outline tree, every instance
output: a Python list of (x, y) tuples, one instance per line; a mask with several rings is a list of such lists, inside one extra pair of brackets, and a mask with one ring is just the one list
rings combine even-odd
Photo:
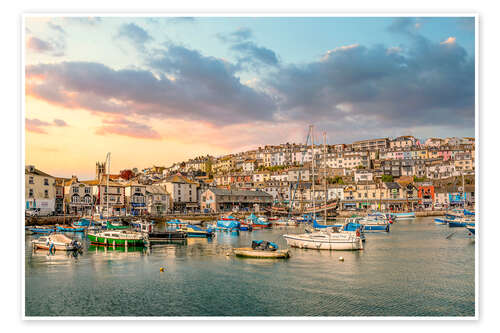
[(383, 183), (384, 182), (392, 182), (393, 180), (393, 176), (391, 175), (382, 175), (381, 179)]

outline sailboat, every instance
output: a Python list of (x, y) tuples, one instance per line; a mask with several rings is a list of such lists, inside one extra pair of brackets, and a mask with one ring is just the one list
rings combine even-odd
[[(363, 245), (360, 228), (358, 228), (354, 231), (349, 231), (337, 228), (327, 227), (320, 231), (308, 232), (296, 235), (290, 234), (283, 235), (289, 246), (293, 247), (323, 250), (359, 250), (363, 249)], [(313, 221), (313, 226), (316, 221), (315, 201), (314, 180), (314, 164), (315, 160), (314, 155), (314, 126), (310, 125), (308, 137), (311, 136), (311, 147), (313, 154), (311, 166), (312, 168), (312, 195), (313, 213), (312, 217)]]

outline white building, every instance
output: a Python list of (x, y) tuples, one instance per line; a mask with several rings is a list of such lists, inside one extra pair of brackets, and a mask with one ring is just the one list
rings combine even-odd
[(25, 209), (40, 209), (40, 214), (50, 214), (54, 212), (55, 208), (56, 189), (55, 182), (55, 177), (48, 174), (37, 169), (32, 165), (25, 166)]

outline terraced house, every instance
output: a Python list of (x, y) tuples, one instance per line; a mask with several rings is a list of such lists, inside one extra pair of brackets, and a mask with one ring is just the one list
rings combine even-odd
[(56, 194), (55, 177), (52, 176), (36, 168), (32, 165), (25, 166), (25, 209), (39, 209), (41, 214), (52, 214), (55, 209), (55, 202)]

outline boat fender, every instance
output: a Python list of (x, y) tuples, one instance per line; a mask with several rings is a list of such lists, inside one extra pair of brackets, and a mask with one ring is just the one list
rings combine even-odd
[(341, 255), (341, 257), (339, 257), (339, 261), (344, 261), (344, 259)]
[(50, 243), (49, 248), (49, 253), (51, 254), (55, 254), (56, 250), (54, 243)]
[(389, 225), (387, 225), (386, 228), (386, 232), (389, 232)]
[(356, 229), (356, 236), (359, 237), (360, 237), (360, 233), (359, 229), (360, 228)]
[(160, 272), (164, 272), (164, 268), (162, 266), (160, 269)]

